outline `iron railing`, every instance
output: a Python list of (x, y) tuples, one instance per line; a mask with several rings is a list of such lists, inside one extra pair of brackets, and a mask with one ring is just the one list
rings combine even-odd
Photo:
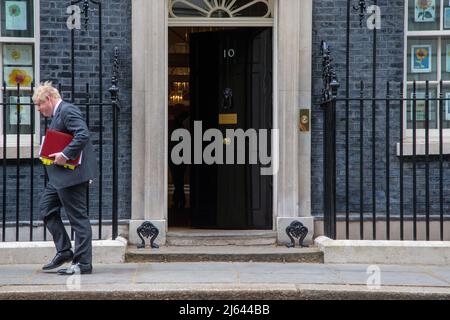
[[(77, 105), (83, 112), (92, 137), (93, 143), (98, 152), (99, 178), (90, 189), (87, 194), (88, 213), (92, 220), (98, 221), (97, 238), (103, 239), (105, 226), (111, 224), (111, 235), (114, 240), (118, 234), (118, 151), (119, 100), (118, 73), (119, 62), (118, 49), (114, 50), (110, 93), (110, 101), (106, 102), (103, 90), (104, 71), (103, 64), (104, 55), (103, 44), (102, 5), (101, 1), (89, 0), (74, 0), (67, 3), (71, 5), (81, 5), (84, 22), (84, 33), (73, 28), (67, 31), (70, 38), (70, 79), (58, 79), (59, 83), (58, 87), (63, 99)], [(35, 132), (38, 128), (34, 114), (34, 106), (31, 102), (34, 84), (27, 88), (18, 86), (12, 90), (3, 84), (3, 98), (0, 104), (0, 114), (2, 114), (2, 147), (3, 153), (2, 157), (1, 204), (1, 241), (18, 241), (23, 239), (23, 226), (29, 226), (28, 237), (30, 241), (37, 239), (47, 240), (47, 230), (43, 223), (43, 235), (34, 235), (34, 229), (42, 221), (37, 207), (39, 192), (48, 182), (44, 169), (39, 160), (37, 150), (39, 143), (35, 137), (44, 135), (47, 128), (47, 119), (39, 120), (40, 132)], [(79, 38), (93, 33), (87, 30), (91, 21), (90, 14), (96, 15), (98, 20), (94, 25), (98, 34), (97, 44), (98, 52), (90, 51), (90, 55), (98, 58), (98, 78), (85, 80), (84, 93), (76, 74), (76, 58)], [(10, 124), (12, 109), (17, 109), (14, 125)], [(99, 91), (94, 92), (88, 82), (95, 82)], [(15, 102), (11, 97), (28, 97), (27, 103), (17, 98)], [(28, 119), (27, 128), (23, 129), (22, 119)], [(71, 231), (72, 239), (75, 234)]]
[[(332, 238), (359, 239), (389, 239), (397, 238), (401, 240), (445, 240), (448, 231), (445, 227), (446, 221), (450, 220), (450, 200), (445, 195), (446, 191), (444, 187), (449, 181), (448, 173), (450, 149), (443, 148), (450, 142), (444, 133), (448, 130), (444, 121), (447, 110), (449, 98), (444, 97), (444, 86), (442, 80), (438, 86), (439, 96), (433, 96), (429, 81), (419, 84), (424, 87), (418, 90), (419, 83), (413, 82), (408, 85), (408, 95), (403, 83), (385, 82), (385, 97), (366, 97), (365, 84), (362, 80), (359, 85), (359, 97), (338, 97), (339, 84), (332, 66), (329, 46), (323, 41), (322, 48), (324, 90), (322, 101), (324, 113), (324, 214), (325, 234)], [(351, 232), (353, 223), (359, 224), (359, 236)], [(340, 221), (345, 223), (340, 234), (337, 229)], [(438, 228), (433, 232), (432, 224), (437, 224)], [(397, 231), (392, 225), (398, 222)], [(368, 233), (367, 223), (371, 227)], [(421, 227), (425, 231), (420, 235)], [(424, 91), (424, 96), (417, 94)]]

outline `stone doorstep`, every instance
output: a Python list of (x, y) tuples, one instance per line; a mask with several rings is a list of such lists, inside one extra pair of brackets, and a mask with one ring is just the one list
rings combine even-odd
[(315, 243), (320, 250), (324, 253), (324, 262), (338, 264), (342, 263), (351, 264), (383, 264), (414, 265), (450, 265), (450, 241), (402, 241), (370, 240), (333, 240), (324, 236), (321, 236), (315, 239)]
[(187, 238), (179, 237), (176, 238), (172, 237), (167, 237), (167, 242), (165, 243), (169, 246), (187, 246), (191, 247), (198, 246), (226, 246), (230, 245), (239, 246), (270, 246), (276, 244), (276, 238), (257, 238), (235, 237), (232, 238), (222, 237), (207, 238), (201, 237), (191, 237)]
[(323, 263), (323, 253), (317, 248), (288, 248), (281, 246), (236, 246), (231, 245), (227, 246), (186, 246), (182, 247), (176, 246), (168, 246), (157, 249), (152, 249), (147, 246), (145, 249), (138, 249), (134, 246), (129, 246), (126, 255), (126, 262), (196, 262), (270, 262)]
[(237, 231), (229, 230), (185, 230), (181, 231), (169, 231), (166, 236), (167, 238), (166, 245), (170, 247), (173, 246), (187, 246), (191, 247), (216, 246), (266, 246), (275, 245), (277, 241), (277, 233), (272, 231), (254, 230)]
[[(53, 242), (49, 241), (36, 241), (34, 242), (10, 242), (0, 243), (0, 265), (15, 264), (44, 264), (49, 262), (55, 256), (56, 252)], [(125, 254), (127, 246), (127, 240), (119, 236), (116, 240), (93, 240), (93, 263), (100, 264), (117, 263), (121, 263), (125, 261)], [(72, 247), (75, 245), (72, 241)]]

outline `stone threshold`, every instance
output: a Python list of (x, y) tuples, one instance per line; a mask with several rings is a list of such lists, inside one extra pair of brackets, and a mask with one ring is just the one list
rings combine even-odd
[(167, 232), (166, 241), (166, 246), (221, 246), (225, 245), (246, 246), (266, 246), (275, 245), (277, 241), (277, 232), (270, 230), (234, 230), (194, 229), (172, 228)]
[(165, 246), (158, 249), (152, 249), (147, 246), (145, 249), (137, 249), (135, 245), (129, 247), (126, 254), (126, 262), (142, 263), (143, 262), (280, 262), (313, 263), (323, 263), (323, 254), (317, 247), (305, 248), (288, 248), (284, 246), (245, 246), (224, 245), (220, 246)]

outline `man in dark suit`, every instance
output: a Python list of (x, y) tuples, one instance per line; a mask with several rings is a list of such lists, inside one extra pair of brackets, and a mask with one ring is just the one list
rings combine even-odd
[[(68, 268), (58, 270), (58, 274), (69, 275), (77, 273), (85, 274), (92, 273), (92, 231), (87, 211), (86, 195), (89, 184), (97, 175), (97, 161), (93, 146), (91, 142), (88, 128), (79, 108), (62, 100), (58, 90), (54, 88), (50, 82), (45, 82), (37, 87), (33, 96), (33, 101), (44, 116), (52, 118), (49, 129), (66, 133), (73, 135), (73, 140), (62, 152), (51, 155), (54, 159), (54, 165), (46, 166), (49, 182), (40, 200), (40, 212), (55, 243), (57, 254), (50, 263), (44, 266), (42, 270), (51, 270), (59, 267), (65, 263), (72, 261), (72, 265)], [(75, 249), (72, 253), (70, 239), (62, 222), (60, 212), (60, 207), (64, 207), (72, 228), (75, 232)], [(82, 151), (81, 164), (73, 170), (63, 167), (69, 159), (76, 159)]]

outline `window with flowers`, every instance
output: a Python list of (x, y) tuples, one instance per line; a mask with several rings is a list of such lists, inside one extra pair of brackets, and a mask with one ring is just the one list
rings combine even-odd
[[(405, 4), (405, 26), (406, 30), (405, 35), (406, 44), (405, 49), (405, 90), (407, 98), (412, 98), (414, 80), (416, 84), (416, 129), (424, 129), (426, 120), (425, 109), (425, 101), (419, 99), (424, 99), (426, 94), (426, 81), (429, 81), (429, 97), (433, 99), (439, 97), (442, 91), (443, 98), (450, 98), (450, 0), (407, 0)], [(429, 100), (429, 129), (438, 129), (442, 115), (442, 126), (445, 130), (450, 128), (450, 101), (443, 101), (441, 111), (437, 100)], [(406, 129), (413, 129), (413, 101), (406, 103)], [(440, 82), (443, 84), (441, 89)]]
[(0, 62), (1, 88), (1, 101), (3, 105), (1, 109), (0, 133), (3, 138), (6, 134), (7, 147), (17, 147), (17, 133), (20, 133), (20, 146), (29, 146), (32, 140), (30, 135), (35, 135), (34, 140), (38, 143), (37, 135), (39, 131), (39, 115), (31, 100), (32, 92), (32, 85), (38, 81), (38, 71), (36, 62), (39, 56), (38, 33), (38, 0), (0, 0)]

